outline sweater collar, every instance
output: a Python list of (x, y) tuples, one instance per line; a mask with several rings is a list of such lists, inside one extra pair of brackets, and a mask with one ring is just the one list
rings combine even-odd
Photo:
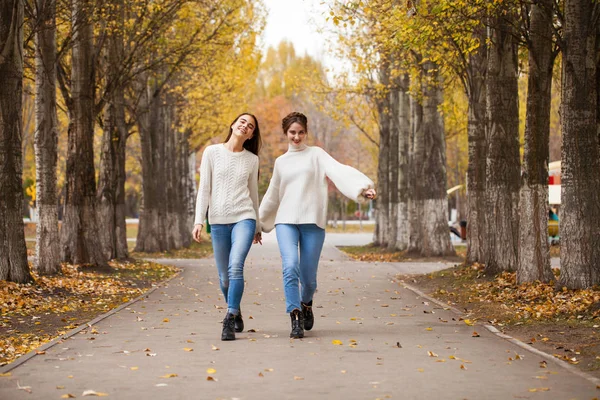
[(288, 146), (288, 152), (297, 152), (305, 150), (308, 146), (305, 144), (303, 143), (297, 146), (290, 144)]

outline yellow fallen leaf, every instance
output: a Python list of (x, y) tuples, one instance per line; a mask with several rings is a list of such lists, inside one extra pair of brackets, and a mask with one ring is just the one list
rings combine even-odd
[(213, 351), (216, 351), (221, 350), (219, 348), (214, 345), (211, 345), (211, 347)]
[(470, 325), (468, 326), (473, 326), (474, 324), (474, 322), (468, 319), (464, 319), (465, 324)]
[(263, 370), (266, 372), (272, 372), (275, 370), (272, 368), (268, 368)]
[(431, 357), (438, 357), (438, 354), (435, 353), (431, 351), (428, 351), (428, 355)]
[(188, 352), (192, 352), (193, 350), (193, 348), (184, 348), (184, 351)]
[(164, 317), (163, 322), (167, 323), (171, 321), (167, 318), (165, 318)]
[(422, 368), (418, 368), (417, 371), (420, 372), (424, 372), (424, 369)]
[(0, 377), (9, 377), (13, 374), (10, 372), (6, 372), (8, 373), (4, 373), (0, 374)]
[(217, 372), (216, 370), (212, 368), (209, 368), (205, 371), (209, 374), (213, 374)]
[(56, 386), (56, 389), (60, 390), (65, 389), (65, 386), (59, 385), (60, 386)]
[(135, 371), (136, 370), (140, 369), (138, 368), (140, 367), (131, 367), (130, 369)]
[(68, 394), (64, 394), (60, 397), (64, 399), (71, 398), (75, 398), (75, 396), (69, 393)]
[(187, 343), (196, 343), (192, 340), (187, 340)]
[(160, 377), (162, 378), (173, 378), (178, 376), (177, 374), (171, 373), (173, 374), (167, 374)]
[(436, 360), (436, 362), (446, 362), (446, 360), (444, 359), (440, 359)]
[(304, 378), (299, 376), (294, 376), (294, 380), (304, 380)]
[(260, 377), (264, 377), (264, 374), (261, 372), (259, 372), (258, 376)]
[(447, 358), (455, 360), (457, 358), (453, 355), (451, 355)]
[(427, 331), (431, 331), (434, 329), (430, 327), (427, 327), (426, 329)]
[(338, 340), (332, 340), (332, 344), (335, 345), (343, 345), (342, 341)]

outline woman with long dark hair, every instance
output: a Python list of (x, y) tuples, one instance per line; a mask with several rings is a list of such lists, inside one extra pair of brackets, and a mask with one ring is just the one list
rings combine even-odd
[(211, 226), (211, 236), (215, 260), (217, 266), (221, 289), (228, 307), (223, 323), (221, 340), (235, 340), (235, 332), (241, 332), (244, 328), (240, 305), (244, 289), (244, 263), (254, 239), (260, 228), (258, 216), (258, 172), (259, 164), (258, 155), (261, 145), (260, 131), (257, 118), (249, 113), (242, 113), (231, 123), (229, 133), (224, 143), (211, 145), (206, 148), (202, 156), (200, 171), (200, 181), (196, 204), (195, 224), (192, 234), (195, 241), (200, 242), (205, 217), (208, 211), (208, 221)]

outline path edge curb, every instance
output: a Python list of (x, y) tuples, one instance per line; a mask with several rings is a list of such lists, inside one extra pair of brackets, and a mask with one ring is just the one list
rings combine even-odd
[[(489, 332), (526, 350), (534, 354), (551, 361), (572, 373), (581, 377), (600, 387), (600, 378), (595, 377), (562, 360), (559, 359), (550, 354), (536, 348), (500, 331), (496, 327), (486, 324), (481, 325), (486, 328)], [(458, 309), (430, 296), (413, 286), (404, 282), (398, 281), (403, 287), (424, 298), (460, 316), (466, 316), (463, 312)]]
[(171, 277), (158, 283), (146, 292), (127, 302), (103, 314), (102, 314), (90, 321), (82, 324), (77, 327), (72, 329), (37, 348), (32, 350), (10, 363), (0, 368), (0, 375), (5, 374), (15, 369), (34, 357), (41, 351), (44, 351), (51, 348), (67, 339), (68, 339), (85, 329), (109, 317), (147, 297), (152, 293), (176, 278), (182, 273), (182, 267), (176, 267), (180, 269)]

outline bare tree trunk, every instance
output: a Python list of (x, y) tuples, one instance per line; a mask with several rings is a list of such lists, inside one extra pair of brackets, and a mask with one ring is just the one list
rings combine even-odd
[(398, 229), (398, 218), (399, 196), (398, 188), (399, 172), (399, 136), (400, 132), (399, 125), (399, 92), (397, 87), (393, 87), (389, 92), (387, 97), (388, 101), (389, 135), (389, 145), (387, 149), (388, 155), (388, 181), (387, 185), (389, 192), (388, 218), (386, 222), (388, 235), (387, 240), (387, 247), (390, 251), (396, 248)]
[[(377, 98), (377, 104), (379, 119), (379, 146), (378, 169), (378, 197), (376, 201), (376, 226), (374, 236), (374, 243), (382, 247), (387, 247), (389, 236), (389, 205), (390, 201), (389, 170), (390, 166), (388, 149), (390, 145), (390, 126), (389, 103), (388, 98)], [(388, 66), (384, 65), (381, 69), (381, 79), (383, 83), (389, 81), (389, 75)]]
[(519, 202), (520, 237), (519, 260), (516, 279), (519, 283), (537, 281), (549, 282), (554, 278), (550, 265), (548, 238), (548, 170), (552, 72), (554, 61), (552, 46), (553, 0), (541, 0), (531, 5), (531, 15), (529, 51), (529, 66), (523, 171), (523, 176)]
[(36, 69), (35, 73), (36, 85), (35, 105), (36, 127), (34, 140), (36, 168), (36, 205), (39, 217), (36, 227), (36, 252), (35, 267), (39, 274), (55, 274), (60, 272), (60, 255), (58, 223), (57, 194), (57, 164), (58, 132), (56, 90), (56, 28), (55, 19), (56, 7), (55, 0), (36, 0), (37, 5), (36, 58)]
[(397, 118), (398, 132), (398, 161), (397, 165), (398, 175), (397, 189), (398, 193), (397, 227), (396, 242), (395, 247), (399, 250), (403, 251), (408, 248), (410, 231), (409, 204), (410, 179), (409, 170), (409, 153), (410, 131), (410, 114), (409, 75), (403, 75), (400, 79), (400, 83), (398, 91), (397, 108), (398, 120)]
[(137, 252), (156, 252), (168, 250), (165, 225), (167, 216), (164, 173), (165, 175), (165, 153), (164, 108), (161, 104), (160, 93), (156, 93), (155, 88), (149, 84), (142, 96), (142, 106), (143, 114), (139, 116), (138, 121), (141, 142), (142, 158), (142, 190), (143, 194), (138, 233), (135, 250)]
[(23, 216), (22, 159), (22, 130), (23, 52), (23, 33), (24, 9), (22, 0), (0, 1), (0, 280), (6, 280), (21, 283), (32, 281), (27, 260), (27, 252), (24, 233)]
[(116, 22), (116, 29), (109, 30), (107, 55), (108, 65), (109, 97), (105, 109), (100, 170), (98, 186), (98, 221), (100, 242), (105, 257), (109, 259), (123, 259), (128, 257), (125, 214), (125, 166), (127, 131), (125, 116), (125, 105), (124, 90), (121, 83), (120, 68), (123, 58), (123, 27), (124, 13), (123, 0), (112, 2), (111, 17)]
[(503, 16), (499, 10), (497, 17), (493, 18), (488, 56), (487, 95), (487, 121), (489, 125), (487, 132), (486, 207), (486, 270), (492, 274), (507, 270), (516, 270), (518, 262), (518, 207), (520, 174), (518, 100), (518, 81), (517, 44), (514, 27), (514, 15), (509, 11)]
[(72, 100), (69, 105), (69, 123), (66, 177), (66, 193), (64, 219), (61, 231), (61, 257), (64, 261), (76, 264), (89, 264), (101, 267), (108, 267), (107, 260), (97, 242), (98, 229), (96, 218), (96, 189), (93, 142), (94, 135), (95, 102), (94, 41), (94, 34), (91, 16), (92, 3), (88, 0), (73, 0), (73, 39), (71, 84)]
[(424, 256), (439, 256), (454, 255), (455, 252), (450, 240), (448, 224), (448, 206), (446, 188), (447, 181), (446, 176), (445, 135), (442, 117), (438, 109), (442, 102), (442, 94), (436, 65), (430, 62), (424, 62), (422, 72), (423, 76), (422, 80), (423, 104), (419, 111), (422, 122), (415, 131), (413, 156), (411, 165), (414, 173), (412, 191), (412, 205), (414, 212), (411, 227), (412, 231), (409, 252)]
[(561, 246), (561, 264), (560, 285), (570, 288), (588, 288), (600, 282), (600, 147), (596, 123), (597, 113), (596, 51), (597, 29), (594, 19), (598, 12), (599, 5), (591, 0), (570, 0), (565, 3), (565, 23), (562, 73), (563, 71), (562, 96), (562, 134), (563, 138), (561, 179), (562, 183), (562, 204), (560, 214)]
[(486, 171), (486, 88), (487, 52), (485, 29), (482, 25), (476, 33), (480, 43), (478, 50), (470, 56), (469, 61), (468, 83), (466, 89), (468, 100), (468, 156), (467, 179), (467, 251), (466, 260), (468, 264), (485, 262), (485, 207)]

